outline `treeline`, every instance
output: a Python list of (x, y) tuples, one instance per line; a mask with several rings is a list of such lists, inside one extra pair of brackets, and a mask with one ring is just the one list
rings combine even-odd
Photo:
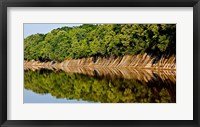
[(27, 60), (51, 61), (62, 61), (66, 59), (74, 59), (88, 57), (114, 57), (126, 55), (130, 55), (141, 54), (145, 53), (159, 57), (165, 53), (165, 56), (176, 55), (176, 24), (94, 24), (84, 24), (77, 27), (64, 27), (52, 30), (52, 31), (46, 34), (35, 34), (28, 37), (24, 39), (24, 59)]
[(155, 73), (156, 79), (152, 78), (149, 82), (140, 81), (136, 80), (129, 80), (121, 78), (113, 78), (113, 79), (102, 77), (92, 76), (88, 76), (79, 74), (67, 73), (60, 71), (55, 72), (46, 70), (37, 70), (35, 71), (25, 71), (24, 76), (24, 85), (25, 89), (31, 90), (37, 93), (42, 94), (46, 94), (48, 93), (57, 98), (61, 98), (81, 100), (96, 102), (107, 103), (176, 103), (176, 86), (173, 82), (161, 80)]

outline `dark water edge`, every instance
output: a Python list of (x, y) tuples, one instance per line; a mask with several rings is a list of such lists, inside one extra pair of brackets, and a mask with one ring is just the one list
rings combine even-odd
[[(100, 75), (94, 71), (95, 75), (88, 75), (75, 73), (71, 73), (57, 70), (54, 71), (50, 70), (42, 69), (40, 70), (34, 70), (36, 71), (26, 70), (24, 72), (24, 87), (26, 90), (30, 90), (40, 95), (49, 94), (55, 98), (62, 99), (74, 100), (81, 101), (91, 102), (110, 103), (176, 103), (176, 82), (171, 80), (168, 78), (162, 78), (162, 76), (156, 73), (152, 73), (151, 78), (147, 80), (139, 79), (133, 78), (135, 79), (127, 79), (123, 77), (106, 75)], [(142, 74), (137, 74), (140, 75)]]

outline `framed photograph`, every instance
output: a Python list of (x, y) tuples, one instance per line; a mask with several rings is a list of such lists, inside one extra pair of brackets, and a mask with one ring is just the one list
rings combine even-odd
[(16, 1), (12, 0), (3, 0), (0, 4), (1, 9), (0, 18), (1, 27), (0, 32), (0, 57), (1, 61), (0, 68), (2, 70), (0, 74), (0, 126), (7, 126), (96, 126), (142, 126), (146, 127), (151, 126), (183, 126), (187, 127), (194, 126), (199, 127), (199, 85), (198, 87), (199, 61), (198, 54), (200, 30), (199, 20), (200, 6), (199, 0), (165, 0), (161, 1), (157, 0), (119, 0), (115, 1), (111, 0), (106, 1), (102, 0), (87, 0), (83, 1), (79, 0), (72, 1), (68, 0), (27, 0), (29, 1), (21, 0)]

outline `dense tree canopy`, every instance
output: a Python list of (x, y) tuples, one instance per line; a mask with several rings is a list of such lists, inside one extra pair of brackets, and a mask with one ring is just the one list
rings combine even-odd
[(77, 27), (64, 27), (52, 30), (52, 31), (46, 34), (37, 34), (29, 36), (24, 39), (24, 60), (30, 60), (51, 61), (49, 60), (58, 61), (62, 61), (66, 59), (74, 59), (86, 57), (96, 56), (103, 57), (129, 55), (148, 53), (149, 54), (158, 56), (158, 57), (164, 54), (168, 56), (176, 53), (176, 24), (94, 24), (96, 25), (88, 24), (84, 24)]

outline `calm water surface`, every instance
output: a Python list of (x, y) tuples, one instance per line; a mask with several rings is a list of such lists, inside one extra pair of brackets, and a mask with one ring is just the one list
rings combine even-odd
[(176, 76), (174, 71), (164, 71), (154, 72), (150, 70), (139, 70), (139, 71), (128, 69), (103, 69), (84, 69), (82, 68), (75, 72), (62, 70), (49, 70), (45, 69), (35, 70), (24, 70), (24, 103), (176, 103)]

